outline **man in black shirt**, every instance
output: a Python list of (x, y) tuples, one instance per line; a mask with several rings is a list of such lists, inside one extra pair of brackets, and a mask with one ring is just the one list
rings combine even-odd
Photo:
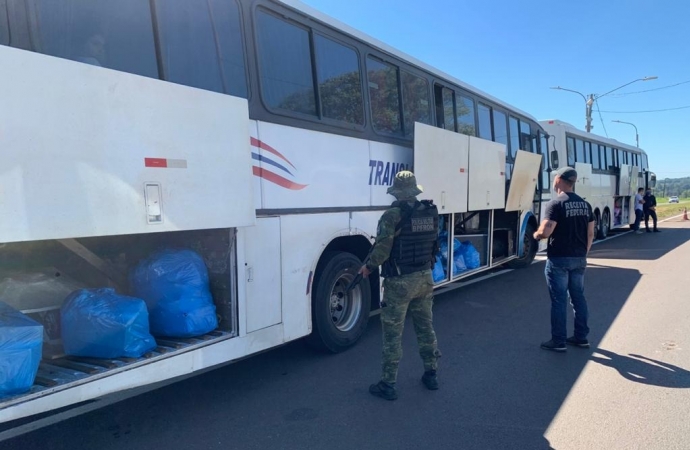
[(651, 232), (649, 225), (649, 219), (651, 215), (653, 222), (653, 231), (657, 232), (661, 231), (657, 228), (657, 216), (655, 211), (657, 203), (655, 197), (652, 193), (652, 190), (648, 188), (646, 194), (643, 198), (644, 202), (643, 206), (646, 231)]
[[(551, 299), (551, 325), (552, 339), (540, 345), (544, 349), (565, 353), (567, 344), (585, 348), (590, 347), (587, 338), (589, 331), (587, 324), (588, 310), (584, 294), (584, 275), (587, 262), (586, 257), (591, 247), (594, 237), (594, 218), (590, 204), (573, 192), (578, 173), (572, 167), (565, 167), (556, 171), (553, 186), (557, 196), (546, 205), (545, 215), (539, 228), (534, 234), (534, 238), (538, 240), (548, 237), (547, 258), (545, 276)], [(575, 313), (574, 328), (574, 335), (567, 339), (567, 309), (568, 292)]]

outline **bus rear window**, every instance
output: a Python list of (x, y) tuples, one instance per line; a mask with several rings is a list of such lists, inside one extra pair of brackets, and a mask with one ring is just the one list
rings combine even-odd
[(36, 12), (31, 24), (38, 41), (35, 45), (35, 50), (41, 53), (103, 67), (155, 78), (158, 78), (150, 5), (147, 0), (91, 0), (87, 1), (77, 0), (34, 0)]

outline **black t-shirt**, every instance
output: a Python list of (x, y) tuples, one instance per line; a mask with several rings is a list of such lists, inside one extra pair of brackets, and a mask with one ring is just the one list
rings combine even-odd
[(643, 199), (645, 203), (643, 205), (643, 210), (645, 211), (649, 211), (651, 207), (657, 206), (656, 199), (654, 195), (645, 195)]
[(556, 226), (548, 241), (547, 257), (585, 257), (587, 253), (587, 237), (588, 223), (594, 221), (591, 205), (575, 193), (570, 192), (560, 194), (546, 205), (545, 215), (544, 219), (556, 222)]

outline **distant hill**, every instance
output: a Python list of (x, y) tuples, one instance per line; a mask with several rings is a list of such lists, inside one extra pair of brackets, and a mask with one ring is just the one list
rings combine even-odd
[(658, 197), (678, 196), (682, 198), (690, 198), (690, 177), (684, 177), (686, 178), (666, 179), (657, 179), (657, 182), (655, 190), (655, 195)]

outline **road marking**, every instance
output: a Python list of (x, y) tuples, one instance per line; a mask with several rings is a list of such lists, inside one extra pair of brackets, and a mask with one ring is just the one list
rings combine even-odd
[(683, 214), (679, 214), (679, 215), (664, 219), (658, 222), (661, 223), (674, 219), (681, 217), (682, 217), (686, 214), (684, 212)]

